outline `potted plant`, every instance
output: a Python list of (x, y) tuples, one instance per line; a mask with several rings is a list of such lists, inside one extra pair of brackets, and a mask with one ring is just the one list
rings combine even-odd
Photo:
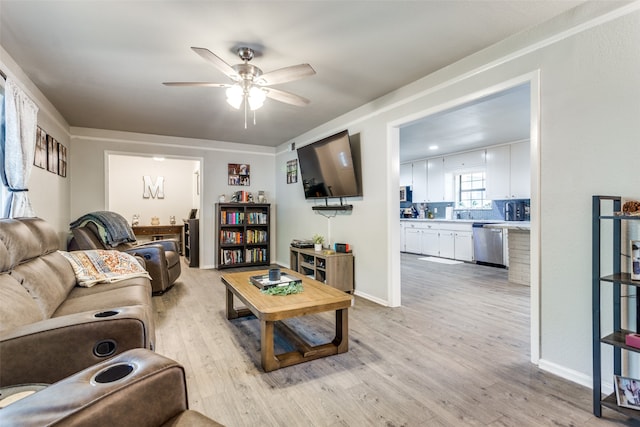
[(324, 237), (318, 234), (315, 234), (312, 238), (312, 239), (314, 243), (314, 250), (317, 251), (321, 251), (323, 247), (324, 239)]

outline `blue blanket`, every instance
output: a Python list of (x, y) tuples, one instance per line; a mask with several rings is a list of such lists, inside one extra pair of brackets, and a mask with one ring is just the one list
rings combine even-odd
[(93, 223), (97, 226), (102, 240), (104, 244), (111, 247), (115, 247), (123, 243), (131, 242), (135, 242), (136, 238), (130, 226), (124, 217), (114, 212), (106, 211), (97, 211), (82, 216), (70, 224), (70, 228), (72, 229), (84, 226), (89, 222)]

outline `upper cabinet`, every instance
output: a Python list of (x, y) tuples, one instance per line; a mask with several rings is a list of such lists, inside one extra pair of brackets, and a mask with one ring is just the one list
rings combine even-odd
[(399, 184), (401, 187), (406, 186), (413, 186), (412, 169), (412, 163), (406, 163), (400, 165), (399, 174), (400, 172), (399, 180)]
[(413, 162), (413, 186), (412, 201), (415, 203), (421, 203), (427, 201), (427, 162), (428, 161), (424, 160)]
[(445, 200), (445, 194), (444, 187), (445, 189), (444, 168), (444, 158), (441, 157), (435, 158), (427, 160), (427, 202), (441, 202)]
[(531, 196), (531, 170), (530, 161), (531, 157), (530, 152), (530, 144), (528, 141), (510, 145), (511, 151), (510, 161), (511, 169), (510, 184), (511, 182), (511, 197), (515, 199), (529, 199)]
[(530, 145), (528, 141), (503, 146), (488, 148), (486, 151), (486, 195), (487, 199), (495, 200), (510, 199), (526, 199), (530, 198), (530, 153), (529, 149)]
[(485, 163), (485, 149), (452, 155), (444, 157), (444, 172), (460, 172), (479, 167), (484, 167)]

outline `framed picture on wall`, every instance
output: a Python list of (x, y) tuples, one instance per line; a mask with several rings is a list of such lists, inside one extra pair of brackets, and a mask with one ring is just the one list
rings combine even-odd
[(47, 134), (43, 129), (38, 126), (36, 136), (36, 143), (34, 157), (34, 164), (35, 166), (43, 169), (47, 169)]
[(62, 177), (66, 177), (67, 173), (67, 151), (66, 146), (65, 146), (58, 142), (57, 144), (58, 148), (58, 175)]
[(58, 146), (57, 142), (54, 138), (47, 134), (47, 170), (53, 173), (58, 174)]
[(287, 161), (287, 165), (286, 176), (287, 184), (296, 183), (297, 181), (297, 171), (298, 167), (297, 163), (297, 159), (295, 159)]
[(250, 165), (246, 164), (228, 164), (228, 185), (250, 186)]

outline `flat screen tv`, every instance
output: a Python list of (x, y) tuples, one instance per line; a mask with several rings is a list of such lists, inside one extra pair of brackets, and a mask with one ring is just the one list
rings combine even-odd
[(359, 187), (353, 159), (348, 131), (345, 130), (336, 134), (297, 149), (301, 177), (306, 199), (331, 198), (353, 197), (362, 195)]

